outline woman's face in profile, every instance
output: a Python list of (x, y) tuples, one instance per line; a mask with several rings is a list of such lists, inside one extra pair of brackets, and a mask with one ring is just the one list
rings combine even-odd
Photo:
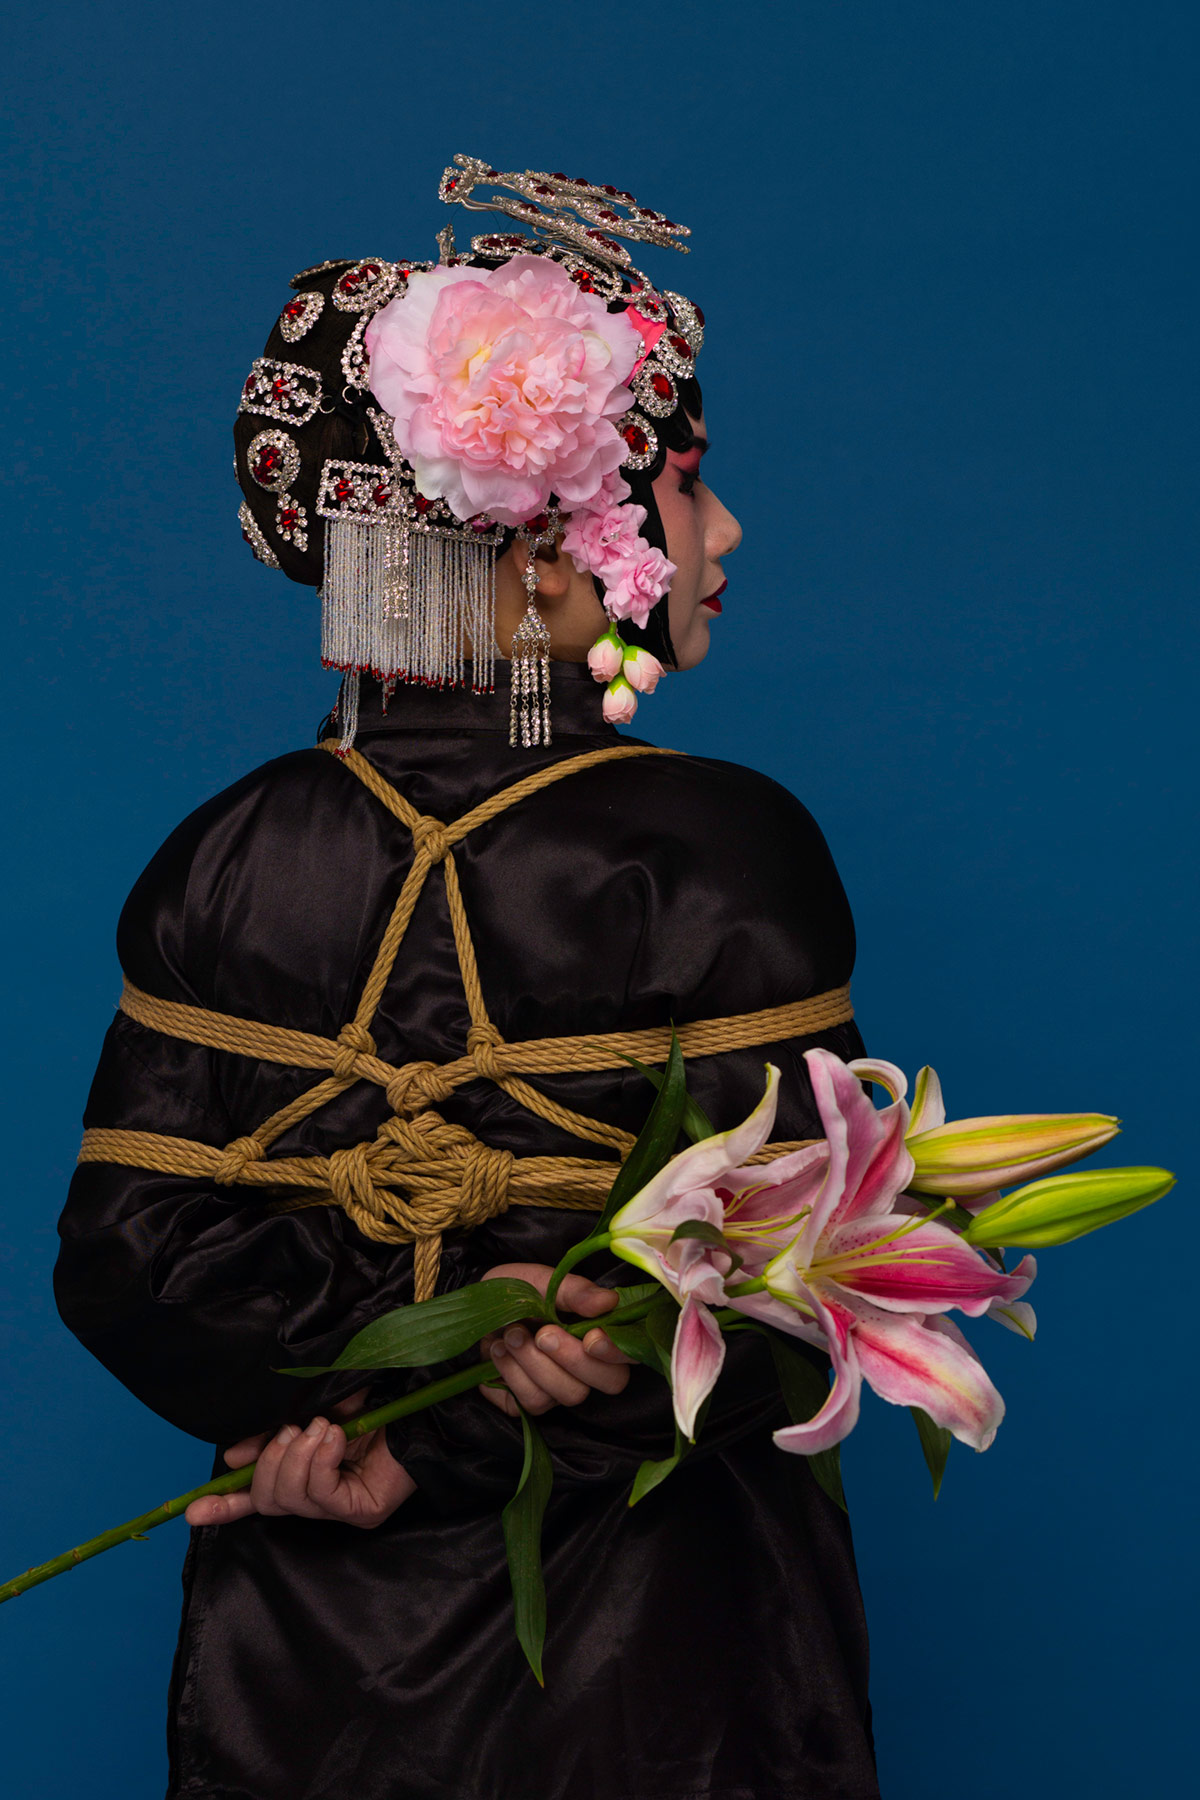
[(726, 584), (720, 560), (739, 546), (742, 534), (740, 525), (700, 476), (701, 461), (708, 448), (707, 430), (703, 415), (691, 421), (695, 435), (692, 445), (683, 451), (668, 450), (664, 469), (654, 480), (653, 491), (665, 534), (668, 556), (677, 568), (667, 599), (669, 628), (679, 670), (695, 667), (708, 653), (711, 622), (722, 610), (720, 597)]

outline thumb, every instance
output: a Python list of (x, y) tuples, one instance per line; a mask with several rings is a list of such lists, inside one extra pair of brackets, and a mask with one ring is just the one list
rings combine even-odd
[(609, 1311), (618, 1304), (619, 1296), (615, 1289), (601, 1287), (579, 1274), (567, 1274), (562, 1282), (558, 1294), (558, 1304), (564, 1309), (586, 1317), (594, 1317)]

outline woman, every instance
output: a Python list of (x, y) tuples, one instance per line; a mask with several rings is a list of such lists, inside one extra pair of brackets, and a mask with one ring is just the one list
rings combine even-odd
[[(508, 176), (459, 157), (441, 192), (539, 223), (537, 240), (485, 237), (431, 269), (368, 261), (307, 271), (247, 385), (237, 429), (243, 529), (261, 557), (324, 587), (326, 656), (348, 668), (336, 733), (254, 772), (183, 822), (138, 881), (120, 922), (119, 947), (129, 987), (103, 1051), (87, 1114), (85, 1149), (63, 1219), (58, 1298), (68, 1325), (149, 1406), (258, 1472), (247, 1494), (196, 1503), (171, 1704), (172, 1795), (248, 1800), (864, 1800), (875, 1795), (861, 1605), (846, 1522), (799, 1459), (771, 1447), (780, 1406), (761, 1341), (736, 1336), (702, 1437), (669, 1483), (629, 1509), (633, 1471), (672, 1445), (669, 1400), (660, 1379), (628, 1365), (598, 1326), (580, 1343), (552, 1327), (485, 1342), (503, 1382), (348, 1446), (336, 1419), (398, 1388), (288, 1379), (287, 1366), (327, 1364), (363, 1323), (426, 1292), (513, 1271), (539, 1283), (586, 1226), (553, 1195), (526, 1205), (518, 1176), (553, 1156), (585, 1195), (608, 1185), (613, 1151), (644, 1123), (652, 1090), (616, 1056), (518, 1082), (504, 1077), (497, 1047), (653, 1029), (785, 1009), (723, 1051), (689, 1058), (689, 1090), (720, 1127), (752, 1110), (767, 1057), (783, 1070), (779, 1130), (796, 1139), (819, 1131), (801, 1053), (818, 1042), (848, 1058), (861, 1049), (846, 1006), (823, 1029), (781, 1033), (777, 1024), (849, 982), (854, 935), (842, 888), (818, 829), (795, 798), (753, 771), (707, 759), (620, 751), (615, 725), (663, 662), (685, 671), (704, 658), (739, 527), (700, 475), (708, 432), (691, 366), (703, 321), (680, 295), (664, 298), (621, 262), (620, 234), (664, 244), (681, 230), (611, 190), (557, 176)], [(556, 1471), (544, 1536), (550, 1615), (545, 1692), (517, 1650), (498, 1515), (521, 1469), (517, 1405), (540, 1415)], [(489, 1201), (426, 1230), (353, 1147), (387, 1140), (401, 1160), (418, 1129), (498, 1175)], [(546, 390), (555, 355), (560, 395), (504, 466), (478, 451), (500, 410)], [(440, 830), (517, 782), (583, 756), (582, 766), (532, 789), (450, 846)], [(596, 1264), (562, 1289), (567, 1308), (600, 1319), (620, 1270)], [(368, 1018), (362, 1007), (404, 893), (415, 892)], [(307, 1034), (259, 1055), (232, 1019)], [(269, 1178), (319, 1163), (329, 1177), (319, 1196)], [(335, 1041), (324, 1084), (289, 1050)], [(485, 690), (492, 617), (482, 603), (494, 561), (495, 683)]]

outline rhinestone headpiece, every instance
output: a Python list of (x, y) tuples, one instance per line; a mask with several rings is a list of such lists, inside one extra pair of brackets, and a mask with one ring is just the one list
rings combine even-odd
[[(614, 424), (624, 442), (623, 469), (650, 468), (660, 451), (653, 421), (670, 416), (678, 404), (678, 381), (691, 375), (703, 340), (703, 315), (684, 295), (656, 289), (633, 264), (624, 241), (685, 252), (688, 230), (618, 189), (555, 172), (505, 172), (460, 153), (440, 177), (439, 196), (447, 204), (502, 214), (525, 229), (481, 232), (470, 239), (470, 259), (457, 250), (449, 224), (438, 236), (439, 262), (369, 258), (326, 262), (298, 273), (265, 352), (252, 366), (239, 406), (237, 471), (247, 497), (238, 515), (244, 535), (260, 560), (305, 580), (314, 551), (322, 564), (322, 661), (346, 672), (342, 725), (347, 743), (353, 739), (357, 676), (369, 671), (390, 687), (396, 680), (459, 685), (465, 680), (464, 639), (472, 645), (472, 686), (491, 688), (494, 656), (494, 569), (505, 528), (484, 514), (463, 520), (441, 499), (420, 494), (413, 468), (398, 451), (388, 416), (371, 395), (367, 326), (386, 305), (404, 295), (413, 274), (478, 258), (499, 267), (518, 257), (543, 257), (561, 268), (581, 291), (607, 306), (621, 300), (637, 311), (646, 346), (630, 383), (635, 404)], [(328, 438), (339, 414), (355, 453), (316, 457), (314, 437)], [(518, 742), (548, 741), (548, 720), (513, 728)], [(547, 520), (540, 514), (522, 526), (522, 536), (544, 542)]]

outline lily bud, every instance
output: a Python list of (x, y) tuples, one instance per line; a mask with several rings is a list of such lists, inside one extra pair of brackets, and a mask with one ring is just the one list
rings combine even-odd
[(622, 674), (618, 674), (609, 684), (604, 694), (602, 708), (604, 721), (613, 724), (629, 723), (637, 709), (638, 701), (632, 687)]
[(640, 693), (651, 694), (664, 672), (662, 663), (651, 653), (639, 647), (625, 648), (623, 672), (632, 687)]
[(914, 1192), (953, 1197), (966, 1204), (1000, 1186), (1039, 1177), (1095, 1152), (1117, 1135), (1120, 1121), (1111, 1116), (1094, 1114), (998, 1115), (951, 1121), (906, 1137), (906, 1145), (916, 1167), (910, 1186)]
[(596, 641), (588, 652), (588, 665), (594, 679), (599, 682), (610, 683), (621, 671), (626, 652), (626, 648), (613, 623)]
[(1176, 1184), (1173, 1174), (1157, 1167), (1134, 1167), (1074, 1173), (1034, 1182), (981, 1211), (962, 1235), (966, 1241), (980, 1248), (1008, 1246), (1034, 1249), (1064, 1244), (1141, 1209), (1165, 1195)]

